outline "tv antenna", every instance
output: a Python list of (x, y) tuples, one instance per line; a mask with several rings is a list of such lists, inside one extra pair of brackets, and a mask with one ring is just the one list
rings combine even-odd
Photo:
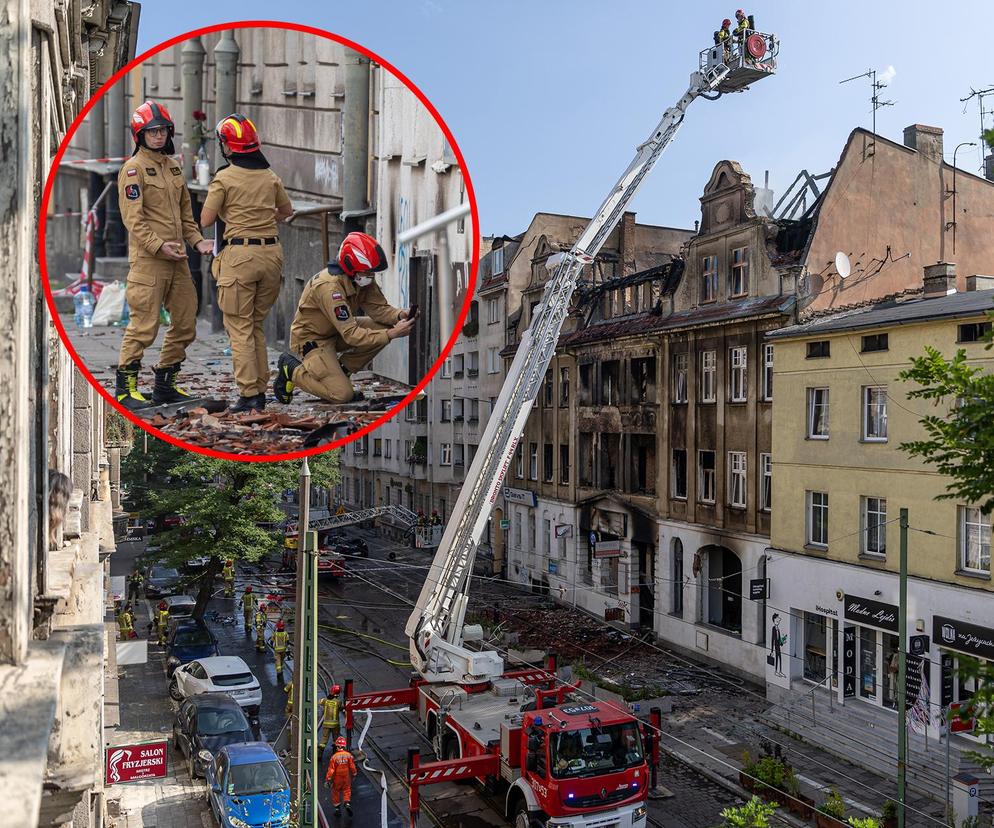
[(963, 110), (965, 114), (970, 99), (977, 98), (980, 112), (980, 159), (981, 169), (983, 168), (984, 160), (984, 155), (986, 144), (983, 139), (987, 126), (987, 117), (994, 115), (994, 109), (988, 108), (985, 104), (985, 97), (994, 96), (994, 85), (981, 89), (975, 89), (971, 87), (971, 93), (967, 96), (959, 100), (965, 104)]
[(892, 106), (897, 102), (888, 100), (881, 100), (879, 96), (880, 90), (887, 87), (897, 73), (893, 66), (888, 66), (882, 73), (878, 80), (876, 69), (871, 69), (862, 74), (840, 81), (841, 84), (864, 78), (869, 78), (871, 82), (872, 125), (872, 132), (876, 136), (876, 115), (877, 109), (887, 106)]

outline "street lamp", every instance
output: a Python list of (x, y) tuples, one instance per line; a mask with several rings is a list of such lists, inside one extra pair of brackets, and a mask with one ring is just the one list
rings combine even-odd
[(956, 156), (958, 149), (964, 146), (976, 146), (976, 142), (962, 142), (955, 147), (953, 155), (953, 172), (952, 201), (952, 213), (953, 217), (951, 222), (947, 223), (947, 230), (951, 225), (952, 231), (952, 251), (955, 257), (956, 249), (956, 231), (957, 221), (956, 200), (957, 192), (956, 175), (957, 171), (956, 160)]

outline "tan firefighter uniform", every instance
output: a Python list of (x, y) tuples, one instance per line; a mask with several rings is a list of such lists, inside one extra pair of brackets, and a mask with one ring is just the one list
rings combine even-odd
[(255, 614), (256, 650), (262, 653), (265, 649), (265, 630), (268, 619), (266, 612), (260, 607)]
[(171, 261), (159, 253), (164, 242), (187, 242), (191, 247), (204, 240), (193, 218), (190, 196), (179, 164), (168, 155), (141, 147), (122, 167), (118, 177), (118, 193), (121, 216), (129, 235), (129, 270), (126, 289), (130, 320), (122, 340), (119, 359), (120, 366), (141, 361), (145, 349), (155, 341), (159, 327), (160, 307), (164, 304), (171, 316), (171, 325), (164, 338), (159, 359), (159, 367), (176, 365), (184, 360), (187, 346), (195, 339), (197, 298), (188, 261)]
[(169, 615), (168, 609), (159, 609), (156, 614), (157, 634), (157, 643), (163, 646), (166, 642), (167, 638)]
[(285, 713), (287, 717), (291, 716), (293, 711), (293, 698), (294, 694), (293, 681), (291, 680), (284, 685), (284, 691), (287, 695), (287, 699), (285, 707)]
[(233, 164), (218, 171), (209, 187), (203, 208), (214, 210), (225, 223), (224, 237), (227, 243), (211, 268), (217, 281), (218, 304), (223, 313), (224, 325), (230, 341), (235, 379), (241, 395), (247, 397), (265, 393), (269, 378), (268, 358), (262, 323), (278, 297), (282, 279), (283, 253), (278, 234), (275, 210), (289, 204), (290, 200), (279, 177), (270, 169), (250, 169)]
[(327, 745), (330, 735), (334, 738), (338, 738), (340, 727), (339, 716), (341, 704), (337, 695), (326, 697), (319, 702), (319, 709), (323, 712), (322, 721), (322, 733), (319, 745), (319, 749), (323, 749)]
[(283, 663), (289, 642), (289, 634), (284, 630), (277, 629), (273, 634), (272, 638), (274, 653), (275, 669), (278, 674), (282, 673)]
[(226, 560), (223, 568), (222, 575), (224, 582), (224, 596), (231, 599), (234, 595), (234, 587), (235, 571), (233, 562)]
[[(365, 366), (390, 342), (387, 330), (397, 324), (403, 311), (389, 305), (376, 282), (360, 288), (334, 264), (310, 279), (304, 287), (290, 333), (290, 348), (303, 362), (293, 371), (292, 382), (295, 387), (333, 403), (352, 401), (354, 389), (347, 375)], [(357, 316), (360, 307), (367, 316)]]
[(252, 620), (257, 604), (257, 598), (256, 593), (245, 591), (240, 600), (243, 612), (244, 624), (245, 629), (248, 630), (251, 625)]

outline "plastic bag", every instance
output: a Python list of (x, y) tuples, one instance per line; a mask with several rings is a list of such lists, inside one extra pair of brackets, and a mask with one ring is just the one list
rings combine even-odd
[(96, 308), (93, 315), (93, 326), (108, 326), (112, 325), (120, 320), (124, 309), (126, 292), (125, 285), (117, 280), (105, 286), (98, 299)]

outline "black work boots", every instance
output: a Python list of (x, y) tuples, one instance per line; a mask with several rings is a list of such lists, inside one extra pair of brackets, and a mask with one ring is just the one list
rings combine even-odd
[(151, 403), (138, 389), (138, 376), (140, 369), (140, 362), (135, 361), (124, 366), (118, 366), (116, 373), (116, 381), (115, 396), (118, 402), (131, 411), (138, 411), (150, 407)]
[(294, 386), (292, 380), (293, 373), (302, 363), (298, 358), (288, 353), (282, 353), (279, 359), (273, 385), (273, 389), (276, 400), (283, 404), (289, 404), (292, 400)]
[(266, 393), (262, 393), (248, 397), (240, 396), (235, 404), (228, 409), (229, 413), (256, 412), (262, 412), (266, 406)]
[(177, 386), (177, 378), (182, 363), (177, 363), (173, 365), (160, 367), (154, 369), (155, 380), (153, 390), (153, 401), (156, 405), (184, 402), (193, 398)]

